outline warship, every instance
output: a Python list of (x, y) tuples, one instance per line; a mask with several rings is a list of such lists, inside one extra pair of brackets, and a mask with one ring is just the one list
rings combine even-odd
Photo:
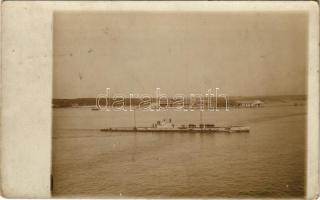
[(228, 133), (235, 133), (250, 132), (250, 127), (246, 126), (217, 126), (214, 124), (202, 123), (202, 111), (200, 114), (201, 123), (197, 125), (192, 123), (186, 124), (176, 125), (173, 123), (171, 118), (167, 119), (159, 120), (155, 123), (154, 122), (151, 126), (145, 127), (137, 127), (136, 124), (135, 113), (134, 116), (134, 127), (113, 127), (101, 129), (100, 131), (107, 132), (156, 132), (179, 133), (217, 133), (221, 132)]

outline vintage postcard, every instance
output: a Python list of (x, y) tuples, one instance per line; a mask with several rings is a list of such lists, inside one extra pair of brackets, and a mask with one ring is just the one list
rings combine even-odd
[[(79, 197), (102, 198), (279, 198), (283, 199), (290, 198), (309, 199), (316, 198), (318, 191), (318, 126), (319, 122), (318, 43), (318, 5), (314, 2), (92, 2), (8, 2), (3, 5), (3, 99), (2, 125), (3, 129), (2, 162), (3, 192), (9, 196), (28, 197), (32, 196), (64, 198)], [(16, 94), (23, 100), (22, 105), (17, 105)], [(24, 181), (17, 181), (25, 178), (30, 181), (31, 187)], [(34, 179), (28, 177), (39, 172)], [(29, 153), (21, 153), (30, 147)], [(18, 156), (21, 162), (10, 156)], [(25, 166), (28, 173), (21, 172)], [(22, 117), (21, 129), (19, 122)]]

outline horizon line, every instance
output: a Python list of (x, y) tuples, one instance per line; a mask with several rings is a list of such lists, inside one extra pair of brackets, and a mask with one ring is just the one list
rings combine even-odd
[[(302, 96), (308, 96), (308, 94), (291, 94), (287, 95), (252, 95), (244, 96), (240, 95), (226, 96), (230, 98), (241, 97), (249, 98), (256, 97), (283, 97)], [(67, 100), (76, 99), (95, 99), (98, 97), (76, 97), (72, 98), (51, 98), (54, 99), (69, 99)], [(141, 99), (141, 97), (133, 97), (130, 99)], [(169, 98), (174, 98), (174, 96), (166, 96)], [(124, 97), (124, 99), (128, 99), (131, 97)], [(190, 98), (190, 96), (186, 96), (185, 98)], [(156, 97), (150, 97), (153, 98), (158, 98)], [(110, 98), (114, 98), (112, 97), (107, 97)], [(221, 97), (219, 98), (223, 98), (225, 97)], [(206, 96), (204, 95), (203, 95), (204, 97)], [(197, 97), (199, 97), (198, 95)], [(215, 97), (214, 95), (213, 97)]]

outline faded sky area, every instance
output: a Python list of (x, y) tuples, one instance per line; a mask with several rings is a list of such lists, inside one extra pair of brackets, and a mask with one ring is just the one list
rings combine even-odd
[(111, 94), (123, 93), (154, 94), (156, 88), (161, 88), (162, 92), (171, 95), (178, 94), (205, 93), (207, 89), (219, 87), (222, 93), (232, 96), (281, 95), (295, 95), (306, 94), (307, 66), (307, 16), (302, 13), (248, 13), (170, 12), (63, 12), (54, 13), (54, 22), (53, 26), (54, 36), (54, 69), (53, 98), (68, 98), (95, 97), (100, 93), (104, 93), (106, 88), (111, 88)]

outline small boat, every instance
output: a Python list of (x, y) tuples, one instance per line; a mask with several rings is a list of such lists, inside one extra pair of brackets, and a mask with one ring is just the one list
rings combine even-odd
[(202, 123), (198, 125), (192, 124), (176, 126), (173, 124), (171, 119), (167, 120), (163, 119), (165, 120), (159, 121), (156, 122), (156, 123), (149, 127), (121, 127), (109, 128), (101, 129), (101, 131), (106, 132), (166, 132), (193, 133), (216, 133), (220, 132), (229, 133), (233, 133), (250, 132), (250, 128), (246, 126), (218, 126), (218, 127), (213, 124), (202, 124)]

